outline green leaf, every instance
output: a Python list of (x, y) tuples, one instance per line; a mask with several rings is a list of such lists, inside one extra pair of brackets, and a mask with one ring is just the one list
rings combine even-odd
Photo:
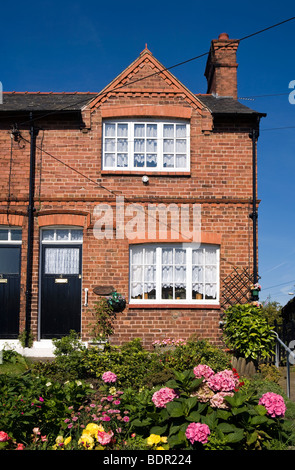
[(235, 432), (240, 429), (235, 426), (235, 425), (227, 423), (220, 423), (219, 425), (218, 423), (217, 429), (221, 430), (224, 433), (230, 433)]
[(162, 435), (166, 432), (168, 425), (164, 425), (166, 426), (155, 426), (150, 429), (150, 434)]
[(167, 403), (166, 408), (168, 412), (171, 417), (179, 417), (184, 415), (184, 412), (183, 407), (181, 402), (178, 402), (175, 401)]
[(254, 425), (259, 425), (264, 423), (268, 421), (269, 419), (265, 416), (254, 416), (251, 420), (251, 424)]
[(199, 422), (200, 418), (200, 413), (197, 411), (192, 411), (186, 418), (187, 421), (195, 422)]
[(187, 399), (186, 399), (184, 403), (185, 405), (186, 410), (187, 408), (188, 413), (189, 413), (191, 409), (195, 407), (198, 401), (197, 397), (191, 397)]
[(244, 433), (243, 429), (236, 429), (238, 430), (232, 433), (228, 434), (227, 435), (227, 442), (232, 443), (236, 443), (244, 439)]
[(257, 441), (258, 435), (257, 431), (253, 431), (255, 432), (251, 433), (247, 439), (247, 445), (250, 445)]

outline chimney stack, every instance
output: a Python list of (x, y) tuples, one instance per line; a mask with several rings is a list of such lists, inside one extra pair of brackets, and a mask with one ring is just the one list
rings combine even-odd
[(206, 76), (208, 86), (207, 91), (208, 94), (214, 94), (217, 96), (237, 98), (237, 69), (238, 65), (236, 61), (236, 54), (239, 43), (239, 40), (230, 40), (227, 33), (223, 33), (219, 35), (218, 39), (212, 40), (205, 71), (205, 78)]

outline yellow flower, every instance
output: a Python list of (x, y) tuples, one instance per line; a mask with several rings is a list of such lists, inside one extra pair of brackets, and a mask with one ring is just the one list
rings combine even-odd
[(88, 433), (92, 436), (96, 436), (98, 431), (104, 431), (104, 429), (102, 425), (98, 425), (94, 423), (89, 423), (86, 427), (83, 433)]
[(166, 450), (161, 446), (157, 447), (156, 446), (156, 450)]
[(167, 443), (167, 438), (168, 437), (164, 436), (161, 438), (161, 442), (166, 443)]
[(78, 442), (79, 445), (83, 445), (85, 449), (91, 450), (94, 446), (94, 440), (91, 436), (90, 434), (86, 433), (85, 434), (83, 433), (80, 438)]
[(151, 434), (147, 439), (147, 444), (151, 446), (155, 444), (157, 444), (161, 442), (161, 437), (159, 435)]
[(64, 441), (64, 445), (68, 445), (71, 441), (72, 437), (71, 439), (71, 436), (67, 437)]
[(116, 392), (116, 388), (115, 387), (111, 387), (109, 390), (110, 395), (114, 395)]

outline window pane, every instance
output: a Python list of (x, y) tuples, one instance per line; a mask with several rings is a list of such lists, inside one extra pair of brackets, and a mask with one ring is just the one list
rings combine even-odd
[(115, 123), (106, 123), (105, 126), (105, 136), (108, 137), (114, 137), (116, 130), (115, 132), (116, 127)]
[(117, 133), (118, 131), (118, 137), (127, 137), (128, 135), (128, 124), (118, 124), (118, 128)]
[(163, 135), (164, 137), (168, 137), (173, 138), (174, 136), (174, 125), (172, 124), (164, 124), (163, 129)]
[(43, 230), (42, 233), (42, 240), (46, 241), (50, 241), (54, 240), (54, 235), (55, 231), (52, 229), (48, 229), (50, 230)]
[(134, 299), (142, 299), (143, 297), (143, 287), (142, 283), (138, 282), (139, 283), (132, 283), (131, 286), (131, 298)]
[(115, 150), (115, 139), (105, 139), (105, 152), (114, 152)]
[(69, 240), (69, 230), (67, 229), (58, 229), (57, 231), (56, 229), (57, 239), (57, 240), (61, 241), (65, 241)]
[(176, 142), (176, 152), (179, 153), (186, 153), (186, 140), (182, 139), (177, 139)]
[(22, 240), (22, 230), (20, 229), (12, 229), (11, 232), (11, 240), (16, 241)]
[(149, 167), (157, 167), (157, 155), (153, 154), (147, 154), (146, 159), (146, 166)]
[(82, 241), (83, 239), (83, 231), (80, 229), (72, 229), (71, 232), (71, 240)]
[(45, 259), (44, 263), (45, 269), (45, 274), (79, 274), (79, 248), (46, 248), (45, 253)]
[(128, 152), (128, 143), (127, 139), (118, 139), (117, 147), (117, 151), (123, 153)]
[(135, 154), (134, 157), (134, 166), (137, 167), (143, 167), (145, 162), (144, 155), (142, 154)]
[(19, 254), (20, 254), (19, 248), (13, 247), (1, 247), (0, 245), (0, 274), (19, 274), (20, 268), (20, 258)]
[(115, 165), (115, 154), (105, 154), (105, 166), (108, 167), (114, 167)]
[(1, 229), (0, 232), (0, 240), (8, 240), (8, 229)]
[(170, 153), (174, 152), (174, 140), (170, 139), (165, 139), (164, 141), (164, 145), (163, 150), (164, 148), (164, 153)]
[(146, 151), (150, 153), (156, 153), (157, 151), (157, 141), (152, 139), (148, 139), (146, 145)]
[(181, 124), (177, 124), (176, 127), (176, 138), (182, 138), (187, 137), (186, 134), (186, 125)]
[(176, 167), (179, 168), (186, 168), (186, 155), (176, 155)]
[(145, 143), (144, 139), (138, 139), (134, 140), (134, 151), (137, 153), (144, 152), (145, 150)]
[(137, 137), (144, 137), (145, 135), (145, 125), (143, 124), (135, 124), (134, 127), (134, 136)]
[(163, 158), (163, 166), (167, 168), (170, 167), (174, 167), (174, 155), (171, 155), (165, 154)]
[(157, 125), (155, 124), (147, 124), (146, 134), (148, 134), (145, 136), (150, 137), (157, 137)]
[(128, 154), (118, 154), (117, 159), (117, 166), (120, 167), (128, 167)]

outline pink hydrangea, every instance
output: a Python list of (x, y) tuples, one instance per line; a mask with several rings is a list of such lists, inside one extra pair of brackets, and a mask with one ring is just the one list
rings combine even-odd
[(208, 441), (208, 437), (210, 434), (210, 430), (208, 426), (209, 425), (198, 423), (192, 422), (194, 423), (189, 424), (187, 428), (185, 433), (186, 437), (191, 443), (192, 444), (195, 442), (199, 442), (203, 444), (207, 443)]
[(196, 366), (193, 370), (195, 377), (198, 378), (204, 377), (204, 379), (208, 379), (215, 374), (214, 373), (214, 372), (209, 366), (200, 364), (201, 365)]
[(168, 387), (166, 387), (162, 388), (153, 394), (152, 400), (156, 407), (159, 408), (165, 408), (167, 403), (171, 401), (175, 398), (178, 397), (177, 393), (172, 389)]
[(282, 417), (285, 415), (286, 407), (284, 400), (282, 396), (272, 392), (267, 392), (261, 397), (259, 401), (259, 405), (263, 405), (266, 409), (268, 414), (272, 417)]
[(220, 391), (229, 392), (234, 390), (236, 386), (236, 379), (232, 371), (228, 370), (224, 370), (224, 371), (219, 372), (212, 376), (208, 379), (208, 385), (213, 391), (220, 392)]
[(213, 395), (213, 396), (210, 400), (210, 405), (214, 408), (224, 409), (228, 409), (229, 408), (228, 404), (224, 401), (224, 397), (227, 396), (232, 396), (235, 394), (232, 392), (219, 392)]
[(116, 382), (117, 378), (116, 374), (110, 371), (106, 371), (102, 376), (102, 380), (106, 383), (112, 383)]

